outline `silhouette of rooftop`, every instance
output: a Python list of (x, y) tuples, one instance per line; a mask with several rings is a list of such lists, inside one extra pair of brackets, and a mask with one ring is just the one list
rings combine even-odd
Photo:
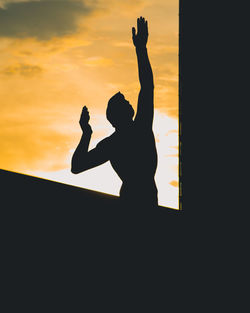
[[(115, 299), (120, 292), (124, 293), (132, 288), (138, 288), (133, 284), (137, 278), (140, 285), (144, 285), (144, 281), (148, 279), (148, 275), (155, 275), (161, 279), (163, 271), (173, 272), (179, 274), (181, 260), (171, 251), (180, 251), (182, 219), (178, 211), (167, 209), (157, 211), (157, 214), (134, 209), (122, 210), (118, 204), (118, 197), (108, 195), (93, 191), (4, 170), (0, 170), (1, 192), (2, 247), (2, 255), (9, 259), (4, 268), (8, 275), (8, 281), (13, 282), (16, 290), (15, 294), (21, 295), (28, 294), (28, 300), (22, 296), (29, 303), (39, 295), (43, 298), (48, 295), (60, 295), (80, 288), (79, 293), (86, 295), (79, 285), (87, 287), (87, 292), (93, 292), (96, 297), (103, 296), (108, 299), (111, 285), (113, 289), (111, 302)], [(167, 259), (171, 264), (166, 266)], [(176, 261), (171, 263), (173, 256)]]
[[(34, 208), (39, 205), (39, 206), (43, 205), (47, 208), (55, 209), (56, 207), (67, 208), (74, 206), (85, 208), (98, 208), (102, 210), (107, 207), (111, 211), (119, 206), (119, 197), (83, 188), (65, 184), (25, 174), (18, 173), (6, 170), (0, 170), (0, 180), (4, 196), (8, 202), (9, 206), (16, 206), (16, 201), (25, 205), (26, 207), (31, 206)], [(176, 213), (175, 209), (167, 208), (159, 205), (160, 210), (170, 213)], [(11, 192), (16, 195), (13, 197), (8, 195)]]

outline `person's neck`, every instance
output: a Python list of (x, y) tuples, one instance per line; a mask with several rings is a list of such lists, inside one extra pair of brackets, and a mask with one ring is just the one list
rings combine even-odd
[(120, 127), (116, 127), (116, 131), (118, 132), (122, 132), (128, 130), (133, 124), (133, 120), (129, 121), (129, 122), (119, 126)]

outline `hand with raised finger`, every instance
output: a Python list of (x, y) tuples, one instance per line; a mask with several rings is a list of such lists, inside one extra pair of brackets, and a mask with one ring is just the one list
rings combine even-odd
[(147, 42), (148, 38), (148, 24), (145, 18), (141, 17), (137, 19), (137, 34), (135, 27), (132, 27), (132, 37), (135, 47), (146, 47)]
[(79, 123), (83, 132), (90, 135), (92, 134), (92, 129), (90, 125), (89, 126), (89, 122), (90, 116), (88, 110), (86, 106), (84, 106), (82, 110), (82, 111)]

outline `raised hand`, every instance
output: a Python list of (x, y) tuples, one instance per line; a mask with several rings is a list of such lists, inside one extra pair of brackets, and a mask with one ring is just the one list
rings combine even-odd
[(88, 110), (86, 106), (84, 106), (82, 110), (82, 111), (79, 123), (83, 132), (88, 134), (91, 135), (92, 133), (92, 129), (90, 125), (89, 124), (89, 120), (90, 118)]
[(148, 38), (148, 25), (146, 20), (142, 17), (141, 17), (137, 19), (137, 35), (136, 32), (135, 27), (132, 28), (132, 37), (135, 47), (146, 47), (147, 42)]

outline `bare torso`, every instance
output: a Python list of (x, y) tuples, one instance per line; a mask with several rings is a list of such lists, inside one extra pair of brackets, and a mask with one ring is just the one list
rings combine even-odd
[(134, 121), (131, 126), (121, 131), (116, 131), (109, 137), (99, 143), (99, 147), (103, 146), (104, 150), (108, 149), (109, 158), (111, 165), (122, 181), (122, 184), (120, 192), (120, 196), (123, 201), (133, 202), (137, 201), (141, 203), (153, 204), (157, 204), (157, 190), (154, 178), (157, 166), (157, 153), (155, 143), (155, 139), (152, 130), (142, 130)]

